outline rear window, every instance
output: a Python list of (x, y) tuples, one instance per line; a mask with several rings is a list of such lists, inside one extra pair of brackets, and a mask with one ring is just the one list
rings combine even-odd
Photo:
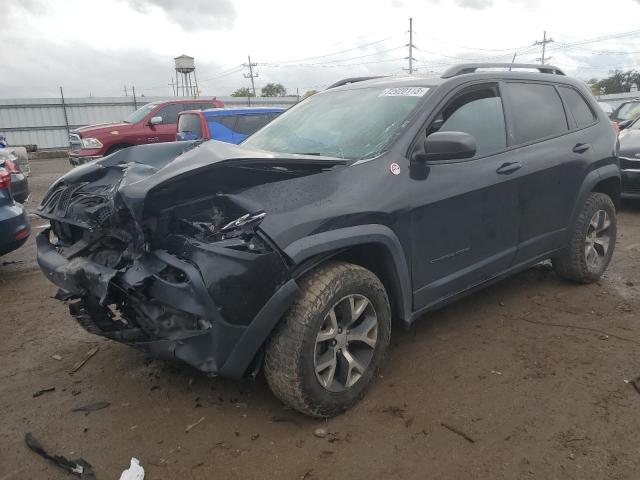
[(576, 123), (579, 128), (585, 127), (592, 124), (596, 118), (593, 112), (583, 97), (575, 90), (569, 87), (558, 87)]
[(237, 123), (235, 129), (236, 132), (246, 135), (251, 135), (264, 126), (271, 120), (269, 114), (252, 114), (250, 115), (242, 115), (238, 117)]
[(233, 116), (223, 115), (219, 115), (215, 116), (206, 117), (209, 124), (216, 123), (221, 125), (225, 127), (230, 130), (234, 130), (236, 125), (237, 117)]
[(179, 117), (178, 126), (178, 133), (183, 134), (189, 134), (197, 136), (197, 138), (202, 138), (202, 132), (200, 119), (198, 115), (194, 114), (184, 114)]
[(563, 105), (555, 88), (551, 85), (528, 83), (509, 83), (508, 87), (514, 126), (515, 140), (517, 144), (522, 144), (561, 134), (569, 130)]

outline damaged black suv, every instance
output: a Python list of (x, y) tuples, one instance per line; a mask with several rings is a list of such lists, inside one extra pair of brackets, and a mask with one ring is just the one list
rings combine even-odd
[(369, 384), (389, 345), (392, 318), (408, 325), (428, 311), (548, 258), (561, 277), (582, 283), (596, 282), (607, 266), (614, 250), (620, 183), (616, 136), (607, 118), (584, 85), (550, 66), (481, 64), (453, 67), (439, 79), (414, 77), (347, 80), (300, 103), (237, 146), (213, 141), (198, 143), (182, 142), (129, 148), (72, 170), (50, 188), (37, 212), (52, 225), (37, 237), (38, 261), (46, 276), (61, 289), (57, 296), (69, 302), (71, 314), (88, 331), (141, 349), (157, 357), (181, 360), (206, 373), (238, 378), (261, 367), (273, 392), (290, 406), (311, 416), (330, 417), (354, 405)]

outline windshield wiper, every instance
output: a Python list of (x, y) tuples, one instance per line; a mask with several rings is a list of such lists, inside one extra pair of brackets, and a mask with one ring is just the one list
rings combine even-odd
[(321, 156), (324, 154), (317, 152), (294, 152), (294, 154), (301, 155), (317, 156)]

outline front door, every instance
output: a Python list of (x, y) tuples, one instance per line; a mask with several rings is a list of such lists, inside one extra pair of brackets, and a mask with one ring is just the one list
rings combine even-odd
[(460, 131), (473, 135), (476, 140), (476, 155), (469, 160), (433, 162), (425, 166), (424, 178), (415, 182), (411, 189), (414, 200), (411, 223), (412, 249), (412, 275), (414, 294), (414, 310), (419, 310), (481, 283), (510, 267), (516, 254), (519, 221), (518, 192), (521, 169), (507, 150), (507, 137), (501, 92), (498, 83), (485, 83), (468, 87), (455, 94), (421, 135), (428, 135), (437, 131)]

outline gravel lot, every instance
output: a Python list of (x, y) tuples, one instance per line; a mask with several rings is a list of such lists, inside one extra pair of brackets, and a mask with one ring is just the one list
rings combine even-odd
[[(56, 290), (37, 269), (33, 236), (24, 247), (0, 260), (0, 480), (66, 478), (63, 472), (27, 450), (23, 435), (31, 431), (51, 452), (90, 461), (98, 479), (117, 479), (133, 455), (141, 460), (149, 480), (162, 479), (334, 478), (473, 479), (637, 479), (640, 465), (640, 394), (624, 380), (640, 377), (640, 269), (640, 203), (625, 203), (619, 217), (619, 236), (612, 266), (599, 284), (582, 286), (562, 282), (544, 264), (427, 316), (408, 330), (395, 329), (388, 361), (363, 402), (344, 415), (326, 422), (309, 419), (285, 409), (270, 393), (263, 379), (239, 382), (208, 378), (185, 366), (146, 359), (141, 352), (85, 333), (70, 317), (64, 304), (51, 298)], [(49, 184), (69, 168), (65, 159), (32, 161), (32, 199), (27, 208), (33, 211)], [(99, 401), (111, 402), (108, 408), (85, 415), (72, 408)], [(97, 345), (99, 351), (78, 372), (70, 374), (71, 367)], [(36, 390), (55, 386), (55, 391), (33, 397)], [(319, 427), (329, 433), (322, 439), (313, 434)], [(44, 221), (33, 217), (34, 234)], [(204, 418), (187, 433), (186, 428)]]

